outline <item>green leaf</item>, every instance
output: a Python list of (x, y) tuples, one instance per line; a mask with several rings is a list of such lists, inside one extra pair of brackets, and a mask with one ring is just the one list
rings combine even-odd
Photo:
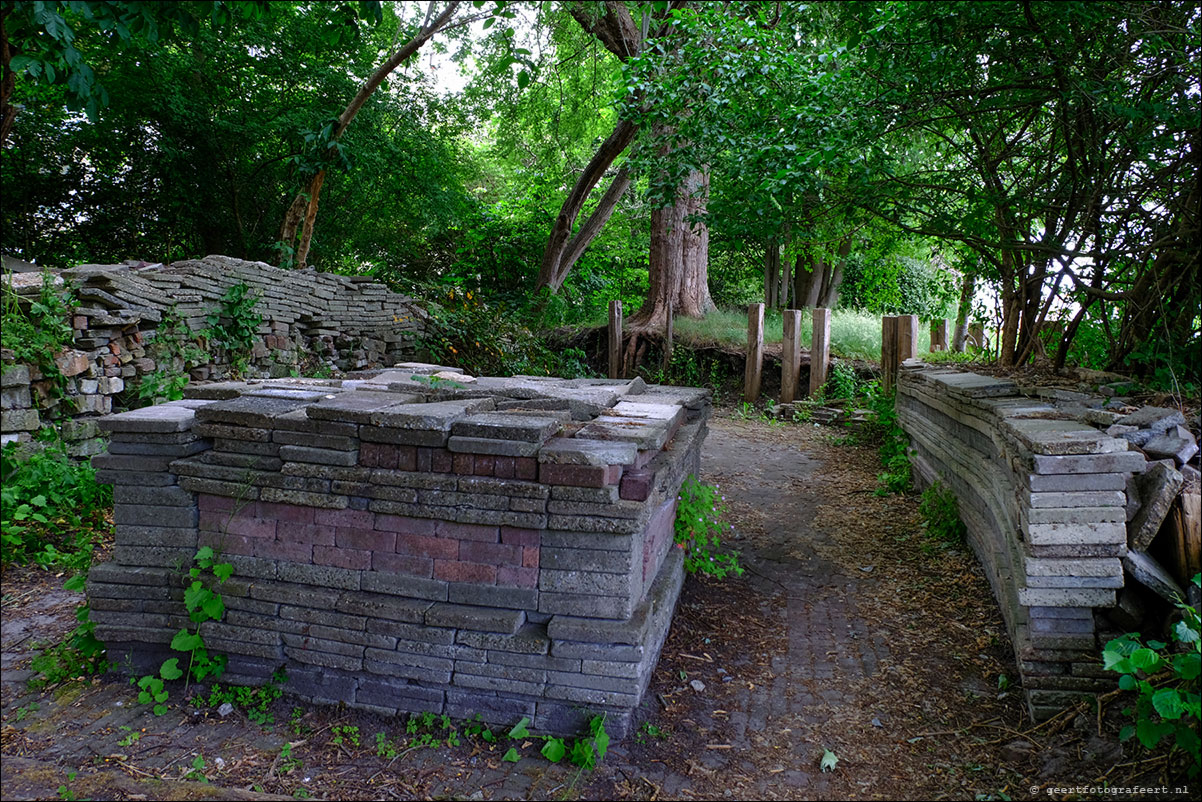
[(1154, 672), (1161, 665), (1162, 659), (1156, 652), (1149, 648), (1141, 648), (1133, 652), (1130, 659), (1132, 665), (1136, 668), (1144, 671), (1150, 673)]
[(1151, 721), (1150, 719), (1144, 718), (1136, 724), (1136, 735), (1141, 744), (1148, 749), (1153, 749), (1160, 741), (1165, 734), (1172, 729), (1171, 725)]
[(516, 749), (511, 747), (502, 757), (502, 761), (516, 763), (521, 759), (519, 754)]
[(229, 563), (221, 563), (212, 565), (212, 573), (222, 582), (224, 582), (230, 578), (234, 572), (234, 566)]
[(516, 739), (529, 737), (530, 733), (528, 729), (528, 725), (531, 720), (527, 717), (523, 717), (508, 733), (508, 737)]
[(1136, 729), (1134, 725), (1125, 725), (1120, 730), (1119, 735), (1119, 739), (1121, 742), (1125, 742), (1131, 739), (1135, 734)]
[(194, 634), (185, 629), (181, 629), (173, 638), (170, 645), (173, 650), (184, 652), (190, 652), (202, 646), (204, 641), (198, 634)]
[(159, 673), (162, 678), (169, 681), (178, 679), (183, 676), (183, 672), (178, 666), (179, 658), (171, 658), (163, 662), (160, 668)]
[(219, 620), (225, 611), (223, 600), (219, 595), (214, 595), (210, 598), (203, 601), (201, 607), (210, 620)]
[(820, 762), (820, 768), (822, 772), (833, 771), (836, 767), (839, 759), (834, 752), (828, 749), (824, 749), (824, 753)]
[(1163, 718), (1171, 720), (1180, 718), (1184, 710), (1179, 691), (1174, 688), (1161, 688), (1152, 695), (1152, 705)]
[(1135, 677), (1130, 674), (1125, 674), (1119, 678), (1118, 687), (1122, 690), (1128, 691), (1136, 689), (1137, 683)]
[(529, 84), (531, 79), (529, 73), (524, 70), (517, 74), (517, 84), (519, 89), (525, 89)]
[(79, 573), (64, 582), (63, 589), (70, 591), (80, 592), (85, 590), (86, 582), (86, 574)]
[(559, 763), (566, 753), (566, 748), (564, 740), (559, 738), (548, 738), (546, 742), (541, 750), (541, 754), (548, 760), (553, 763)]
[(214, 557), (214, 551), (209, 545), (199, 548), (194, 558), (196, 562), (201, 563), (207, 561), (211, 561)]

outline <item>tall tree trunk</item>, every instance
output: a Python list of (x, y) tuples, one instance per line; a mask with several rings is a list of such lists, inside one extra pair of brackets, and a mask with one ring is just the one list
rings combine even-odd
[[(367, 100), (393, 71), (412, 56), (433, 36), (450, 25), (461, 0), (451, 0), (440, 14), (434, 15), (438, 4), (432, 0), (427, 8), (425, 21), (417, 34), (393, 54), (369, 76), (339, 117), (331, 139), (339, 140)], [(294, 264), (299, 267), (306, 266), (309, 247), (311, 242), (319, 198), (326, 171), (322, 168), (310, 181), (306, 188), (297, 194), (286, 213), (278, 240), (289, 249), (297, 238), (297, 227), (304, 223), (294, 258)], [(465, 24), (476, 17), (468, 17), (455, 23), (456, 26)]]
[(976, 276), (966, 273), (963, 277), (960, 298), (957, 308), (957, 313), (952, 345), (952, 350), (958, 353), (964, 353), (966, 345), (969, 316), (971, 312), (973, 298), (975, 294)]
[(675, 205), (652, 211), (648, 294), (643, 306), (629, 321), (629, 330), (633, 332), (658, 330), (665, 327), (669, 305), (674, 313), (699, 318), (713, 310), (714, 305), (708, 289), (708, 228), (701, 222), (690, 222), (687, 218), (704, 213), (709, 183), (708, 174), (693, 170), (678, 191)]
[(619, 170), (609, 188), (594, 211), (574, 236), (573, 227), (591, 192), (617, 157), (630, 145), (637, 133), (636, 127), (628, 121), (619, 121), (614, 130), (603, 143), (577, 180), (561, 208), (551, 231), (540, 269), (536, 286), (540, 289), (546, 287), (555, 293), (561, 287), (571, 269), (589, 244), (608, 220), (621, 196), (629, 186), (630, 178), (625, 168)]
[(837, 252), (837, 258), (824, 277), (820, 306), (827, 309), (833, 309), (837, 306), (847, 258), (849, 256), (852, 244), (852, 238), (850, 234), (841, 241)]
[[(635, 139), (638, 128), (628, 121), (620, 120), (576, 181), (564, 202), (551, 229), (536, 283), (536, 289), (548, 288), (552, 293), (559, 290), (573, 266), (610, 217), (618, 201), (629, 186), (630, 178), (625, 168), (619, 170), (594, 211), (573, 235), (573, 228), (590, 194), (617, 158)], [(604, 2), (573, 2), (565, 4), (566, 9), (586, 32), (595, 37), (623, 63), (642, 51), (645, 38), (662, 36), (667, 29), (662, 25), (657, 31), (649, 31), (635, 23), (626, 5), (620, 0), (604, 0)], [(688, 0), (673, 0), (654, 15), (661, 19), (671, 11), (685, 6)]]
[(764, 303), (767, 308), (776, 308), (779, 304), (779, 293), (781, 284), (780, 270), (781, 264), (779, 248), (775, 237), (768, 237), (765, 247), (764, 274)]

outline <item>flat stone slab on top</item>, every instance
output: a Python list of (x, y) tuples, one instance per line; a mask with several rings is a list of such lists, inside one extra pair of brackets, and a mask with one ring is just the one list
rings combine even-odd
[(195, 401), (176, 401), (99, 418), (98, 425), (102, 431), (115, 432), (148, 433), (176, 433), (190, 430), (195, 419), (197, 406), (206, 406), (208, 402), (199, 403)]
[(631, 443), (570, 438), (551, 438), (538, 453), (538, 462), (548, 464), (597, 466), (624, 465), (632, 465), (637, 456), (637, 446)]
[(1109, 437), (1095, 428), (1079, 422), (1037, 418), (1009, 418), (1001, 422), (1000, 427), (1014, 436), (1034, 454), (1051, 455), (1074, 455), (1125, 452), (1128, 444), (1125, 440)]

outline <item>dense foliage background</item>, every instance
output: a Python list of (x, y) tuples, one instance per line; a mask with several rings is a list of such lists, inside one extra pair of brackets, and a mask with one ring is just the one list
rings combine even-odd
[[(867, 312), (954, 316), (965, 276), (976, 280), (976, 316), (994, 320), (1000, 361), (1020, 364), (1046, 351), (1056, 362), (1142, 371), (1179, 384), (1195, 381), (1199, 350), (1199, 9), (1187, 2), (906, 2), (838, 4), (676, 2), (522, 3), (3, 2), (5, 126), (0, 249), (50, 267), (133, 258), (162, 261), (219, 253), (289, 265), (298, 243), (279, 239), (288, 208), (319, 171), (325, 176), (306, 262), (323, 270), (373, 274), (404, 290), (433, 298), (471, 296), (469, 323), (485, 334), (500, 321), (530, 329), (600, 322), (609, 299), (636, 310), (650, 290), (651, 212), (673, 201), (690, 171), (708, 175), (708, 203), (689, 217), (708, 228), (708, 281), (713, 301), (727, 309), (763, 299), (801, 307), (809, 300)], [(564, 198), (621, 120), (638, 132), (605, 173), (627, 170), (633, 180), (558, 292), (535, 291), (539, 264)], [(335, 123), (372, 72), (441, 14), (448, 19), (369, 96), (352, 124)], [(581, 219), (599, 203), (604, 182), (589, 193)]]

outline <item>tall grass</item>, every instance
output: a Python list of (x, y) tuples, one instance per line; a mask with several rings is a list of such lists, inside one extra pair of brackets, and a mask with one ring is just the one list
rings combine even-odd
[[(831, 329), (831, 353), (844, 358), (879, 361), (881, 349), (881, 315), (856, 310), (837, 310), (832, 314)], [(675, 322), (675, 336), (680, 341), (698, 347), (710, 346), (745, 347), (747, 339), (747, 313), (740, 311), (721, 310), (711, 313), (701, 320), (678, 317)], [(765, 310), (765, 343), (780, 344), (783, 333), (783, 318), (780, 310)], [(801, 334), (803, 346), (810, 347), (812, 334), (812, 315), (807, 309), (802, 311)], [(929, 353), (930, 341), (929, 327), (919, 324), (919, 354)]]

